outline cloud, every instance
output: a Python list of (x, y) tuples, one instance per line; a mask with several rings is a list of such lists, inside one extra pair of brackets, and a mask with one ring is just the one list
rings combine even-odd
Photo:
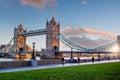
[(87, 5), (87, 1), (85, 0), (83, 0), (81, 3), (81, 5)]
[(95, 30), (84, 28), (76, 27), (78, 28), (73, 28), (69, 26), (67, 27), (63, 30), (62, 29), (62, 33), (65, 35), (69, 35), (67, 36), (72, 35), (78, 35), (85, 34), (96, 35), (109, 38), (114, 39), (116, 39), (116, 36), (118, 35), (106, 32), (102, 32), (102, 31)]
[[(69, 26), (67, 27), (60, 32), (65, 36), (67, 36), (68, 39), (72, 41), (72, 42), (77, 44), (83, 47), (89, 48), (93, 48), (97, 47), (102, 46), (111, 42), (116, 39), (117, 35), (115, 34), (110, 33), (106, 32), (102, 32), (102, 31), (95, 30), (84, 28), (76, 27), (78, 28), (73, 28)], [(96, 37), (97, 35), (97, 38), (93, 39), (93, 37)], [(89, 36), (90, 35), (92, 36)]]
[(93, 40), (84, 36), (85, 37), (79, 37), (75, 36), (77, 37), (69, 37), (68, 39), (77, 44), (83, 47), (90, 48), (90, 49), (95, 48), (101, 46), (102, 46), (111, 42), (112, 40), (111, 39), (99, 38), (95, 40)]
[(46, 7), (47, 6), (56, 6), (57, 4), (57, 0), (20, 0), (21, 4), (23, 5), (30, 6), (42, 9)]

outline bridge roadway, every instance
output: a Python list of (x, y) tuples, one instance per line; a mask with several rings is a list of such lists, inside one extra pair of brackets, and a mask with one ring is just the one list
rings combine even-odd
[[(75, 54), (82, 54), (80, 53), (89, 54), (96, 54), (94, 53), (101, 54), (111, 54), (113, 52), (105, 52), (93, 51), (95, 52), (91, 51), (85, 51), (87, 52), (83, 51), (54, 51), (55, 54), (61, 54), (59, 53), (63, 54), (67, 53), (68, 54), (74, 53)], [(23, 51), (19, 52), (17, 52), (21, 55), (28, 54), (32, 54), (33, 52), (31, 51), (32, 52), (26, 51), (21, 52)], [(39, 51), (34, 52), (37, 53), (35, 54), (41, 54), (43, 52)], [(5, 53), (1, 53), (0, 51), (1, 56), (3, 54), (9, 54), (7, 52)]]
[[(94, 53), (100, 54), (104, 54), (113, 53), (111, 52), (105, 52), (93, 51), (95, 52), (91, 51), (85, 51), (87, 52), (83, 51), (54, 51), (55, 54), (59, 54), (61, 53), (64, 54), (65, 53), (72, 54), (70, 53), (79, 54), (83, 53), (88, 54), (96, 54)], [(25, 51), (21, 52), (17, 52), (22, 55), (30, 53), (28, 54), (30, 54), (34, 53), (33, 52)], [(39, 51), (34, 52), (37, 53), (35, 54), (41, 54), (43, 52)]]
[(40, 29), (38, 30), (32, 30), (25, 32), (19, 34), (19, 36), (24, 36), (28, 37), (31, 36), (42, 35), (46, 34), (46, 29)]
[(0, 73), (13, 72), (21, 71), (32, 70), (43, 69), (52, 68), (56, 68), (70, 66), (78, 66), (85, 65), (98, 64), (107, 63), (116, 62), (120, 62), (120, 59), (116, 60), (111, 60), (107, 61), (109, 60), (101, 61), (97, 61), (93, 63), (92, 62), (78, 63), (65, 63), (64, 65), (60, 64), (57, 64), (45, 65), (34, 66), (22, 67), (12, 68), (0, 69)]
[(113, 52), (107, 52), (103, 51), (105, 52), (95, 51), (55, 51), (56, 54), (63, 53), (76, 53), (77, 54), (82, 53), (91, 54), (98, 53), (98, 54), (102, 53), (106, 54), (111, 53)]

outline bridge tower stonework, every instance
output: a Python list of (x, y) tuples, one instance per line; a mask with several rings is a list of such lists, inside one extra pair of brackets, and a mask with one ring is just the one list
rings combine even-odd
[(59, 51), (59, 39), (56, 37), (54, 32), (60, 33), (60, 23), (59, 22), (57, 23), (54, 17), (52, 17), (51, 21), (47, 21), (46, 24), (46, 52), (48, 56), (49, 54), (49, 57), (54, 58), (61, 58), (62, 56), (62, 54), (57, 54), (53, 52), (55, 51)]
[(15, 53), (22, 51), (26, 51), (26, 47), (25, 49), (26, 43), (26, 37), (22, 35), (23, 36), (18, 35), (21, 33), (26, 32), (26, 30), (24, 30), (23, 26), (21, 24), (17, 27), (19, 28), (14, 28), (14, 52), (17, 52)]
[(120, 35), (118, 35), (117, 38), (118, 50), (118, 55), (120, 58)]

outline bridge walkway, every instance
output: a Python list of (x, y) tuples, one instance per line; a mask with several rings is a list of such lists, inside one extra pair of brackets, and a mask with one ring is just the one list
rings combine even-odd
[(11, 72), (21, 71), (30, 70), (35, 70), (40, 69), (53, 68), (63, 67), (72, 66), (76, 66), (80, 65), (78, 66), (83, 65), (97, 64), (107, 63), (116, 62), (120, 62), (120, 60), (108, 60), (110, 61), (106, 60), (104, 61), (99, 61), (101, 62), (97, 61), (93, 62), (95, 63), (90, 62), (80, 63), (65, 63), (64, 65), (62, 64), (56, 64), (46, 65), (32, 66), (24, 67), (10, 68), (4, 69), (0, 69), (0, 73)]

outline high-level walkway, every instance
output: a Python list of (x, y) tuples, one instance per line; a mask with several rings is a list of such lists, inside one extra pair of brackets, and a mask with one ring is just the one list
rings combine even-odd
[(46, 65), (32, 66), (24, 67), (10, 68), (4, 69), (0, 69), (0, 73), (11, 72), (21, 71), (30, 70), (42, 69), (51, 68), (65, 67), (70, 66), (76, 66), (80, 65), (78, 66), (83, 65), (97, 64), (107, 63), (116, 62), (120, 62), (120, 60), (108, 60), (110, 61), (107, 60), (105, 61), (97, 61), (93, 63), (92, 62), (78, 63), (67, 63), (63, 65), (64, 64), (56, 64)]

